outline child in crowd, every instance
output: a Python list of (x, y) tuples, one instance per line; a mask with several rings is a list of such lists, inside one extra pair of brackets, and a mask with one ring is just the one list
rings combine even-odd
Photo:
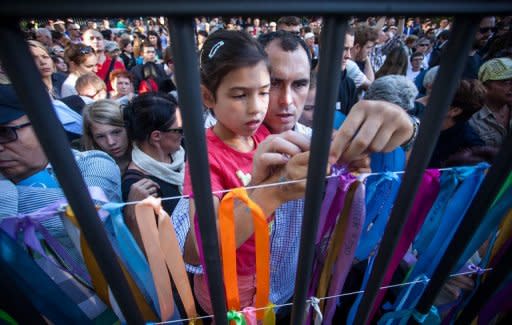
[[(201, 54), (201, 85), (203, 100), (206, 106), (212, 109), (217, 119), (216, 125), (207, 130), (206, 134), (212, 191), (216, 191), (261, 183), (257, 166), (256, 149), (270, 133), (262, 124), (269, 105), (270, 75), (268, 62), (264, 50), (252, 37), (245, 33), (225, 30), (214, 33), (210, 36), (203, 47)], [(237, 273), (241, 308), (253, 305), (255, 293), (255, 244), (252, 221), (249, 214), (244, 207), (239, 206), (240, 210), (235, 209), (235, 223), (237, 247)], [(274, 210), (285, 201), (292, 198), (284, 198), (285, 195), (276, 195), (276, 189), (271, 189), (264, 194), (255, 190), (250, 194), (252, 199), (261, 206), (266, 216), (271, 216)], [(196, 275), (194, 288), (196, 297), (202, 308), (208, 313), (212, 312), (211, 303), (205, 275)], [(307, 148), (307, 141), (304, 137), (304, 146), (297, 145), (289, 150), (290, 156), (308, 155), (300, 152)], [(184, 190), (185, 194), (191, 194), (190, 170), (187, 165)], [(223, 194), (214, 194), (214, 205), (217, 212)], [(282, 154), (282, 165), (291, 159)], [(195, 208), (192, 201), (190, 215), (193, 219)], [(188, 238), (195, 238), (195, 233), (191, 231)], [(271, 198), (267, 193), (273, 193)]]

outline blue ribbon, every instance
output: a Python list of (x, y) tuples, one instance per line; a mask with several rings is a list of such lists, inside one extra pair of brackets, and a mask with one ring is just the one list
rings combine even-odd
[[(105, 220), (107, 230), (110, 230), (111, 240), (114, 248), (125, 264), (132, 277), (147, 300), (151, 300), (152, 306), (157, 312), (159, 316), (161, 315), (159, 307), (157, 295), (152, 276), (151, 271), (144, 255), (124, 222), (121, 210), (125, 205), (118, 203), (108, 203), (103, 205), (102, 209), (109, 212), (109, 217)], [(148, 299), (148, 294), (150, 299)]]

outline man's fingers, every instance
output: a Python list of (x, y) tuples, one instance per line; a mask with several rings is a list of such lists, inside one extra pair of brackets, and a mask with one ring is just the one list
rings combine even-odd
[(309, 151), (311, 139), (308, 137), (300, 133), (293, 131), (287, 131), (285, 132), (280, 134), (280, 136), (299, 147), (300, 148), (302, 152)]
[(380, 128), (380, 122), (374, 118), (370, 118), (365, 120), (361, 127), (346, 149), (342, 154), (340, 158), (341, 162), (350, 162), (365, 153), (368, 152), (373, 141)]
[(350, 143), (352, 139), (360, 127), (364, 120), (365, 116), (364, 111), (360, 110), (361, 111), (352, 111), (339, 129), (335, 133), (335, 135), (331, 145), (329, 157), (329, 164), (335, 164), (339, 159)]

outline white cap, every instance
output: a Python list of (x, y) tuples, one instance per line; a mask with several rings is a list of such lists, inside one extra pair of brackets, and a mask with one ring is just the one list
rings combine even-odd
[(314, 38), (315, 36), (313, 33), (309, 32), (310, 33), (306, 33), (304, 37), (304, 40), (306, 40), (310, 38)]

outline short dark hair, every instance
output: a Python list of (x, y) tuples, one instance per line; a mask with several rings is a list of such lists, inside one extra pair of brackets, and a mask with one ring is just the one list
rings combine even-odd
[(423, 57), (424, 59), (425, 55), (422, 53), (418, 52), (414, 52), (411, 56), (410, 59), (411, 63), (415, 57)]
[(366, 24), (358, 24), (354, 30), (354, 44), (358, 44), (362, 47), (368, 42), (374, 42), (377, 40), (378, 36), (378, 29), (377, 29)]
[(128, 134), (129, 140), (139, 142), (146, 141), (150, 136), (154, 130), (165, 131), (169, 129), (176, 119), (176, 109), (178, 105), (175, 98), (167, 94), (160, 93), (148, 92), (136, 97), (124, 107), (124, 119)]
[(279, 31), (262, 34), (258, 37), (259, 43), (265, 48), (272, 42), (278, 39), (280, 47), (285, 51), (290, 52), (296, 51), (300, 45), (306, 53), (311, 67), (311, 54), (306, 44), (302, 38), (290, 32), (282, 30), (277, 30)]
[(459, 107), (463, 112), (453, 119), (457, 122), (464, 122), (470, 119), (472, 115), (482, 108), (484, 106), (487, 90), (483, 84), (479, 80), (473, 79), (469, 79), (465, 80), (461, 80), (455, 94), (450, 107)]
[(209, 36), (203, 46), (200, 56), (200, 69), (201, 83), (211, 91), (215, 99), (215, 94), (222, 80), (227, 74), (233, 70), (244, 67), (252, 67), (263, 61), (268, 66), (268, 59), (266, 53), (262, 47), (252, 36), (245, 32), (240, 31), (222, 30), (218, 30)]
[(283, 24), (287, 26), (297, 26), (301, 25), (301, 21), (299, 17), (293, 16), (285, 16), (280, 18), (279, 18), (277, 22), (277, 25)]

